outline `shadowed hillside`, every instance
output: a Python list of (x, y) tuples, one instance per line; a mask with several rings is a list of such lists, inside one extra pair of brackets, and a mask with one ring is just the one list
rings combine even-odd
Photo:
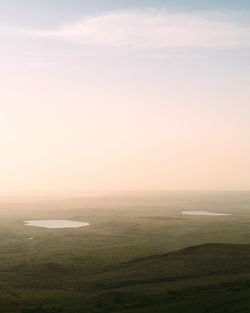
[(55, 263), (47, 263), (36, 265), (30, 265), (26, 264), (13, 267), (9, 271), (2, 273), (2, 277), (10, 277), (13, 285), (33, 289), (48, 290), (55, 289), (59, 292), (67, 291), (72, 292), (72, 297), (63, 298), (58, 295), (57, 304), (40, 307), (26, 308), (21, 312), (71, 312), (73, 306), (75, 312), (115, 312), (172, 312), (247, 312), (250, 307), (250, 245), (212, 244), (198, 245), (165, 254), (141, 258), (107, 267), (96, 272), (85, 272), (81, 266), (77, 267), (65, 266)]

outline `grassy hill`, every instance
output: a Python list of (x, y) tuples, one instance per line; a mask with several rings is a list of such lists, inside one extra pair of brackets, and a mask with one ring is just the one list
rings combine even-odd
[[(30, 306), (22, 311), (25, 312), (54, 312), (62, 310), (62, 312), (139, 312), (246, 312), (250, 307), (250, 245), (212, 244), (198, 245), (165, 254), (141, 258), (107, 267), (97, 271), (88, 273), (80, 266), (65, 266), (56, 263), (30, 264), (24, 264), (13, 267), (7, 271), (1, 272), (1, 278), (6, 277), (6, 282), (11, 280), (12, 286), (21, 287), (31, 294), (38, 290), (42, 290), (47, 297), (47, 305), (42, 307)], [(57, 296), (52, 305), (49, 300), (52, 295)]]

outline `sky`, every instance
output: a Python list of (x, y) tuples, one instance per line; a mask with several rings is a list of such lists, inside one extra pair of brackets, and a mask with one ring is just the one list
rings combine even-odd
[(12, 196), (57, 195), (64, 196), (83, 195), (89, 192), (157, 190), (249, 190), (250, 186), (250, 28), (250, 1), (200, 1), (104, 0), (81, 1), (77, 0), (14, 0), (0, 1), (0, 72), (0, 196)]

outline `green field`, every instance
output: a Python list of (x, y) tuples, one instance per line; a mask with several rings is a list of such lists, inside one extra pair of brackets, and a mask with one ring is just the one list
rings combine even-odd
[[(250, 192), (158, 192), (160, 193), (81, 198), (58, 200), (0, 201), (0, 228), (0, 312), (7, 313), (60, 312), (71, 313), (113, 313), (124, 312), (139, 313), (164, 312), (189, 313), (250, 312)], [(23, 225), (23, 221), (33, 219), (67, 219), (90, 222), (90, 226), (74, 229), (46, 229)], [(231, 213), (231, 216), (185, 216), (180, 213), (185, 210), (201, 210), (223, 213)]]

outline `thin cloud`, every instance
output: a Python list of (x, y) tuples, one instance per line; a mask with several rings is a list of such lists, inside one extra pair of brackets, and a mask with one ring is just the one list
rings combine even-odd
[(127, 11), (110, 13), (88, 17), (72, 24), (68, 24), (58, 28), (28, 31), (28, 33), (36, 37), (49, 38), (55, 40), (62, 40), (90, 46), (121, 47), (142, 48), (146, 47), (151, 48), (188, 48), (193, 49), (202, 48), (216, 48), (220, 49), (237, 48), (250, 48), (250, 16), (246, 16), (246, 13), (212, 12), (171, 13), (166, 10), (145, 10), (143, 11)]

